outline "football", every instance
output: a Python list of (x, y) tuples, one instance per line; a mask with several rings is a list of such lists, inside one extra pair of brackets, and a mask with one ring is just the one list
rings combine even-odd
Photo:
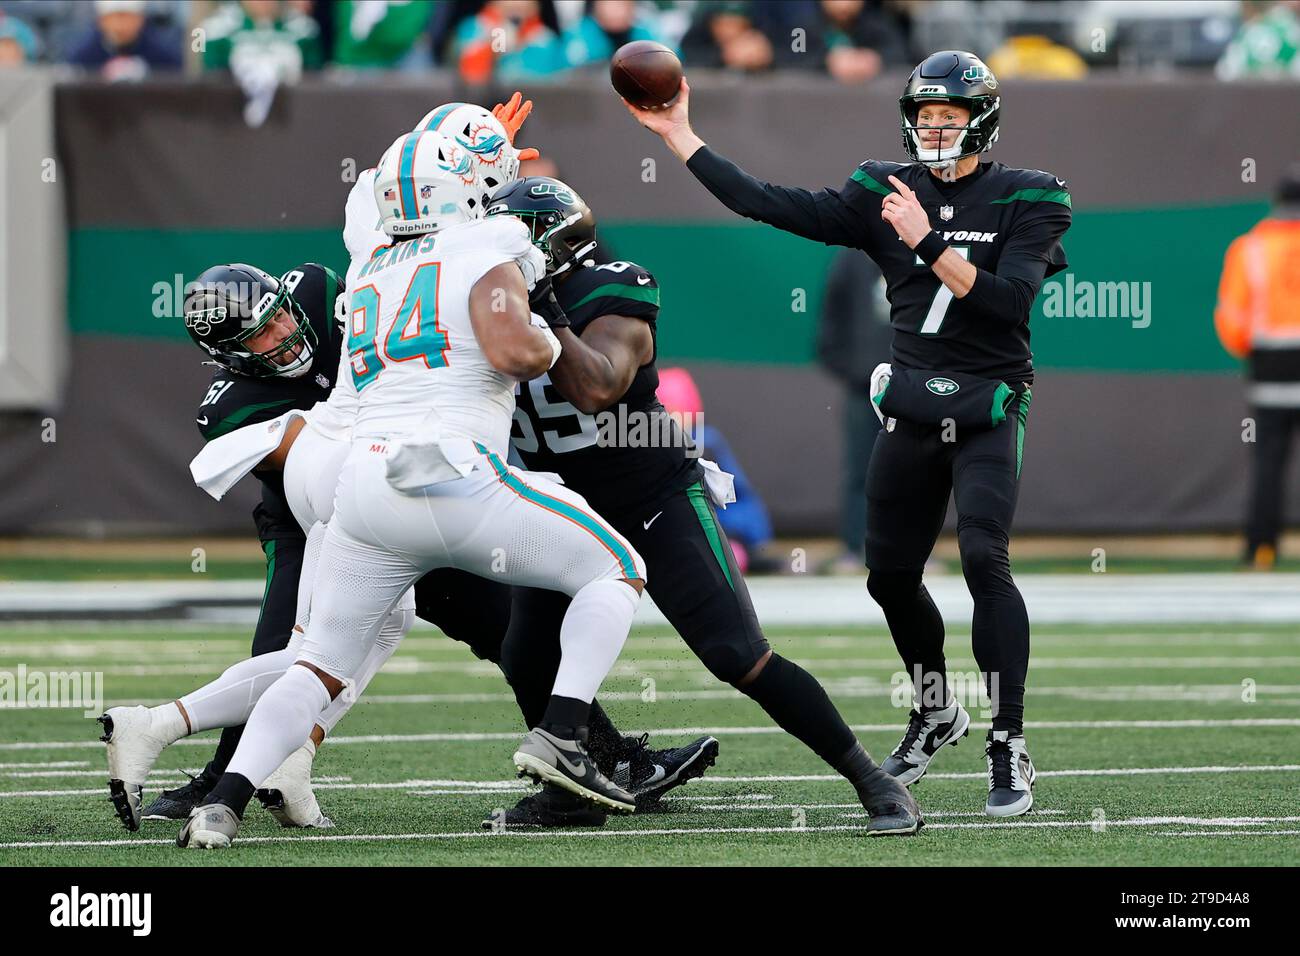
[(659, 109), (672, 105), (679, 93), (683, 72), (680, 60), (668, 47), (654, 41), (640, 40), (623, 45), (613, 55), (610, 65), (611, 83), (620, 96), (637, 107), (645, 109)]

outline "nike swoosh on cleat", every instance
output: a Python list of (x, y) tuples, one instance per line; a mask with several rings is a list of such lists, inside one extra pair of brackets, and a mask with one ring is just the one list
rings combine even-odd
[(576, 764), (572, 763), (558, 748), (555, 752), (559, 763), (562, 763), (564, 768), (570, 773), (581, 779), (585, 779), (589, 774), (589, 770), (587, 766), (580, 762)]

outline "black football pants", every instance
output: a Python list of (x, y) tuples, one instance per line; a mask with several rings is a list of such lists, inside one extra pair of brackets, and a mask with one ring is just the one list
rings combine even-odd
[(883, 609), (895, 644), (914, 682), (919, 671), (923, 679), (914, 691), (926, 707), (942, 706), (947, 694), (943, 620), (922, 582), (922, 572), (943, 525), (950, 496), (955, 500), (958, 517), (957, 531), (963, 573), (974, 602), (972, 629), (973, 652), (991, 699), (994, 730), (1022, 732), (1024, 688), (1029, 656), (1029, 625), (1025, 604), (1012, 578), (1007, 545), (1017, 497), (1029, 396), (1027, 391), (1014, 401), (1006, 420), (993, 429), (946, 436), (943, 429), (900, 422), (894, 431), (879, 433), (868, 470), (866, 559), (869, 592)]

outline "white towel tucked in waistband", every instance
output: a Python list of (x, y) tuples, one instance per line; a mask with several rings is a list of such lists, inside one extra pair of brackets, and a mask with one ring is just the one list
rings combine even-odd
[(269, 421), (243, 427), (210, 441), (191, 462), (190, 470), (195, 483), (218, 501), (269, 454), (278, 447), (291, 420), (306, 417), (301, 410), (294, 410)]

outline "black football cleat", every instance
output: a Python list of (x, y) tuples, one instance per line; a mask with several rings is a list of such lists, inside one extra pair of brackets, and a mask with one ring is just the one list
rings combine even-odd
[(895, 836), (909, 836), (917, 834), (924, 824), (921, 810), (912, 795), (904, 785), (881, 768), (876, 767), (857, 793), (870, 818), (866, 833), (872, 837)]
[(142, 820), (187, 820), (192, 810), (201, 804), (217, 781), (218, 776), (209, 774), (206, 769), (198, 775), (190, 777), (189, 782), (177, 788), (162, 791), (142, 812)]
[(510, 809), (493, 811), (481, 824), (485, 830), (497, 831), (515, 829), (537, 829), (571, 827), (602, 827), (607, 819), (606, 811), (595, 806), (588, 800), (552, 784), (545, 784), (540, 792), (526, 796)]
[(719, 743), (716, 738), (708, 736), (701, 737), (682, 747), (663, 750), (648, 749), (648, 734), (638, 737), (624, 737), (625, 746), (609, 779), (615, 784), (630, 792), (635, 798), (638, 811), (643, 811), (656, 806), (665, 793), (703, 775), (716, 761), (719, 750)]

